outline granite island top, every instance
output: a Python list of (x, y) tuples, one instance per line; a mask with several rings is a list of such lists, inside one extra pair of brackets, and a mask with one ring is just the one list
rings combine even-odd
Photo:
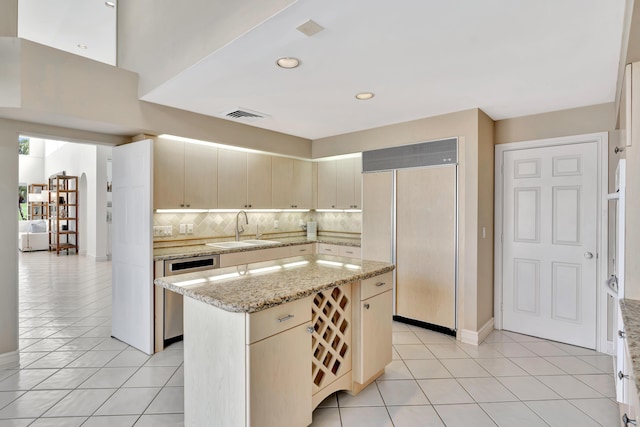
[(295, 300), (338, 286), (370, 278), (393, 270), (396, 266), (387, 263), (323, 255), (311, 255), (287, 258), (264, 262), (157, 278), (154, 283), (159, 286), (230, 312), (252, 313)]
[(318, 236), (316, 239), (308, 239), (305, 237), (297, 237), (275, 238), (271, 239), (267, 237), (263, 238), (279, 242), (277, 244), (258, 246), (223, 249), (201, 244), (179, 246), (158, 248), (153, 248), (153, 253), (154, 261), (209, 255), (231, 253), (278, 247), (300, 245), (312, 243), (323, 243), (347, 246), (360, 247), (360, 238), (347, 238)]
[(629, 350), (629, 354), (632, 361), (633, 373), (635, 377), (636, 388), (640, 397), (640, 300), (628, 299), (624, 299), (620, 300), (620, 306), (621, 314), (623, 319), (627, 345)]

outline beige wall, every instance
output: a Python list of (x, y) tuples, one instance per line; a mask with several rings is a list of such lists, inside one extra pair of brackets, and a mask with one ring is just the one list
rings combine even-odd
[(494, 121), (483, 112), (479, 110), (478, 123), (478, 207), (477, 248), (478, 263), (477, 267), (478, 299), (477, 328), (482, 328), (494, 315), (494, 280), (493, 271), (494, 261), (493, 257), (494, 253), (494, 159)]
[[(32, 42), (12, 38), (10, 42), (0, 43), (0, 57), (9, 61), (18, 61), (21, 65), (20, 86), (22, 90), (19, 109), (0, 108), (0, 117), (94, 131), (102, 133), (130, 136), (142, 133), (157, 134), (165, 133), (292, 156), (306, 158), (311, 157), (311, 144), (309, 140), (185, 111), (140, 101), (137, 97), (137, 74)], [(19, 49), (10, 48), (17, 41)], [(123, 143), (127, 138), (119, 138)]]
[(615, 111), (614, 102), (590, 106), (544, 113), (516, 118), (495, 121), (495, 144), (535, 140), (548, 138), (583, 134), (613, 130), (615, 123)]
[(18, 10), (18, 0), (0, 0), (0, 37), (17, 37)]
[(141, 75), (140, 96), (144, 95), (156, 87), (253, 28), (286, 7), (292, 4), (295, 0), (237, 0), (233, 1), (217, 0), (190, 0), (187, 7), (180, 1), (134, 0), (118, 2), (118, 66), (137, 72)]
[(0, 355), (17, 350), (18, 346), (18, 270), (17, 247), (18, 226), (17, 221), (18, 155), (17, 149), (18, 133), (18, 128), (0, 119), (0, 221), (2, 225), (0, 229), (0, 268), (2, 272), (0, 276), (0, 292), (2, 296), (0, 300)]

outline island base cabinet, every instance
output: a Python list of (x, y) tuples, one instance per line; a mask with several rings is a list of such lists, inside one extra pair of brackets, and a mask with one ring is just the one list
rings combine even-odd
[(310, 323), (306, 323), (293, 328), (247, 346), (248, 374), (250, 380), (248, 384), (248, 426), (257, 427), (293, 427), (308, 426), (312, 421), (312, 406), (310, 366), (311, 335), (308, 330)]

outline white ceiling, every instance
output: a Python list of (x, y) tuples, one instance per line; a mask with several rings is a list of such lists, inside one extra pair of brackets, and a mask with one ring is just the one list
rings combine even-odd
[[(290, 134), (314, 139), (478, 107), (495, 120), (614, 101), (620, 50), (625, 0), (400, 0), (395, 2), (378, 0), (299, 0), (290, 7), (145, 95), (143, 100), (218, 117), (240, 107), (269, 115), (247, 124)], [(310, 38), (295, 28), (311, 18), (326, 29)], [(303, 64), (295, 70), (278, 69), (274, 61), (281, 56), (296, 56)], [(357, 101), (354, 96), (359, 91), (372, 91), (377, 95), (370, 101)], [(55, 3), (42, 0), (19, 0), (23, 3)], [(97, 0), (73, 0), (88, 4)]]
[[(22, 38), (112, 65), (116, 65), (117, 25), (117, 13), (115, 7), (107, 7), (104, 0), (18, 0), (18, 37)], [(86, 46), (84, 50), (78, 44)]]

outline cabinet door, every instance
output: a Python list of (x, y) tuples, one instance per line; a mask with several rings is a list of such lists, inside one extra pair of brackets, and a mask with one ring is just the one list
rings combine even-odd
[(293, 208), (301, 208), (308, 209), (312, 208), (312, 163), (307, 161), (297, 160), (293, 160)]
[(425, 168), (403, 169), (397, 171), (397, 236), (396, 315), (454, 329), (456, 318), (455, 294), (456, 290), (456, 219), (456, 166), (442, 166)]
[(369, 173), (364, 175), (362, 214), (362, 259), (392, 263), (392, 233), (394, 225), (393, 220), (393, 171)]
[(337, 201), (337, 207), (341, 209), (350, 209), (354, 208), (354, 182), (353, 159), (342, 159), (337, 161), (336, 166), (337, 193), (336, 197)]
[(354, 196), (353, 200), (354, 208), (362, 209), (362, 161), (361, 157), (353, 158), (353, 172), (354, 192)]
[(251, 153), (247, 153), (247, 198), (248, 208), (258, 208), (267, 209), (272, 207), (272, 156), (261, 154)]
[(184, 208), (184, 155), (185, 143), (176, 141), (166, 140), (158, 138), (153, 142), (153, 175), (154, 179), (153, 186), (153, 203), (154, 209), (169, 209)]
[(247, 425), (255, 427), (297, 427), (310, 425), (312, 421), (312, 413), (311, 392), (312, 388), (311, 367), (311, 335), (307, 330), (311, 323), (308, 322), (248, 346), (248, 404)]
[(211, 209), (217, 209), (218, 149), (214, 147), (208, 147), (204, 145), (185, 143), (184, 192), (184, 202), (186, 208)]
[(294, 203), (293, 200), (294, 175), (294, 159), (273, 156), (272, 161), (272, 202), (273, 208), (282, 209), (292, 208)]
[(218, 153), (218, 208), (227, 209), (241, 209), (247, 206), (247, 152), (220, 149)]
[(317, 172), (318, 176), (317, 187), (317, 207), (321, 209), (326, 209), (337, 208), (336, 195), (337, 188), (336, 173), (336, 161), (322, 161), (317, 163)]
[(362, 383), (365, 382), (391, 362), (392, 358), (392, 291), (388, 291), (360, 302), (361, 306), (362, 323), (361, 336), (362, 343), (361, 348)]

